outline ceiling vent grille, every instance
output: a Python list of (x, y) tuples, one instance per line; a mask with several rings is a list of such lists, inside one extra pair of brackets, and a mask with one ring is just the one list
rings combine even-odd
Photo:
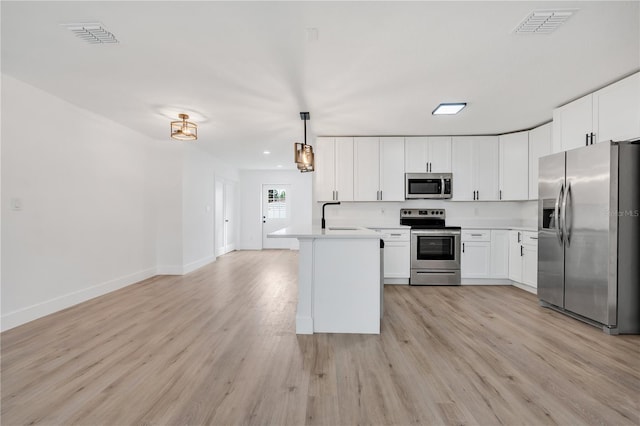
[(103, 25), (99, 23), (77, 23), (73, 24), (62, 24), (80, 39), (90, 44), (111, 44), (118, 43), (118, 41), (112, 33), (105, 29)]
[(513, 32), (520, 34), (548, 34), (552, 32), (569, 19), (569, 18), (578, 11), (574, 9), (575, 10), (552, 10), (534, 11), (527, 16), (516, 28)]

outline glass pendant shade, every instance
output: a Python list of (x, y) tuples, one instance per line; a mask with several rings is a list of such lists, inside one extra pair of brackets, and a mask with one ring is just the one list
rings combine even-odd
[(314, 159), (313, 146), (301, 143), (294, 143), (295, 156), (295, 160), (298, 169), (302, 172), (309, 172), (314, 171)]
[(184, 141), (197, 140), (197, 125), (194, 123), (186, 120), (190, 117), (186, 114), (179, 114), (180, 121), (175, 121), (171, 122), (171, 138)]
[(313, 147), (307, 144), (307, 134), (306, 123), (310, 118), (309, 112), (300, 112), (300, 117), (304, 122), (304, 143), (294, 143), (294, 160), (300, 172), (314, 172), (314, 158)]

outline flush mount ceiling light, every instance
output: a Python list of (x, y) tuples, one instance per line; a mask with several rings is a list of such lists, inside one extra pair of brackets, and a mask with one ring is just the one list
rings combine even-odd
[(197, 125), (194, 123), (186, 120), (190, 117), (186, 114), (179, 114), (178, 116), (181, 120), (171, 122), (171, 138), (178, 140), (184, 141), (197, 140)]
[(314, 155), (312, 146), (306, 143), (307, 139), (307, 134), (306, 123), (310, 118), (309, 112), (300, 112), (300, 117), (304, 122), (304, 143), (294, 143), (294, 159), (300, 172), (310, 172), (314, 171)]
[(118, 41), (112, 33), (105, 29), (104, 25), (100, 23), (72, 23), (68, 24), (61, 24), (68, 29), (80, 39), (90, 44), (111, 44), (118, 43)]
[(432, 111), (432, 115), (452, 115), (456, 114), (462, 110), (467, 104), (465, 103), (441, 103)]
[(516, 28), (513, 32), (520, 34), (548, 34), (552, 32), (569, 19), (578, 9), (572, 9), (570, 10), (544, 10), (531, 12)]

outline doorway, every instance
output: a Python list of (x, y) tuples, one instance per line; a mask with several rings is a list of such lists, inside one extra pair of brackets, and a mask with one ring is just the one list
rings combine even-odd
[(235, 208), (235, 183), (216, 178), (215, 191), (215, 255), (219, 256), (229, 252), (235, 250)]
[(262, 184), (262, 249), (288, 249), (291, 245), (290, 239), (272, 238), (267, 238), (267, 234), (289, 226), (291, 223), (291, 195), (290, 185), (284, 184)]

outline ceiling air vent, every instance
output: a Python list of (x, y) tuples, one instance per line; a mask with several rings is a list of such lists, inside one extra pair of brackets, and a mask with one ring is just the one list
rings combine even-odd
[(578, 11), (574, 9), (572, 10), (550, 10), (534, 11), (527, 16), (516, 28), (513, 32), (520, 34), (548, 34), (552, 32), (569, 19), (569, 18)]
[(118, 41), (112, 33), (105, 29), (103, 25), (99, 23), (74, 23), (70, 24), (61, 24), (68, 29), (79, 38), (90, 44), (109, 44), (118, 43)]

